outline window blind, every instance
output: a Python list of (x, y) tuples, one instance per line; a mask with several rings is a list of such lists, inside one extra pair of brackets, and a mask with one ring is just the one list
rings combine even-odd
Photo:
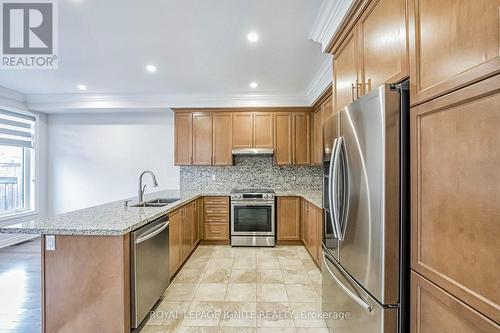
[(35, 117), (5, 110), (0, 110), (0, 145), (12, 146), (29, 148), (33, 148), (33, 137), (35, 121)]

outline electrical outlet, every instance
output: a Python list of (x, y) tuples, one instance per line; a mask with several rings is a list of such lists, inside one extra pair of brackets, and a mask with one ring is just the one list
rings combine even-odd
[(46, 250), (49, 251), (55, 251), (56, 249), (56, 244), (55, 235), (46, 235), (45, 240), (46, 246)]

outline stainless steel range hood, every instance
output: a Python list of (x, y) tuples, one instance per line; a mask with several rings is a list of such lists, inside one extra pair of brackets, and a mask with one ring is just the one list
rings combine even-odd
[(274, 154), (274, 149), (272, 148), (238, 148), (232, 150), (232, 154), (235, 155), (243, 155), (247, 156), (260, 155), (269, 155), (269, 156)]

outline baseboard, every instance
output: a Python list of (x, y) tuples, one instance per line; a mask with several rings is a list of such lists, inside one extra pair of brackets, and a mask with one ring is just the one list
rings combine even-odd
[(229, 245), (230, 243), (230, 241), (228, 240), (201, 240), (200, 243), (200, 245)]
[(303, 240), (277, 240), (277, 245), (303, 245), (305, 244), (301, 241)]
[(41, 235), (33, 234), (14, 234), (12, 235), (8, 235), (8, 237), (4, 239), (0, 239), (0, 248), (2, 248), (17, 244), (40, 236)]

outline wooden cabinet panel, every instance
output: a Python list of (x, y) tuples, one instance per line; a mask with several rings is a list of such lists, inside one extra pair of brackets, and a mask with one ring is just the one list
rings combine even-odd
[(182, 228), (182, 261), (184, 262), (187, 258), (191, 252), (192, 246), (192, 238), (193, 230), (192, 230), (194, 215), (194, 203), (192, 202), (185, 206), (182, 210), (183, 215)]
[(192, 140), (193, 122), (191, 113), (175, 113), (174, 137), (175, 135), (174, 142), (175, 142), (174, 149), (175, 165), (192, 165)]
[[(42, 277), (42, 332), (130, 332), (130, 243), (129, 234), (121, 236), (100, 236), (56, 235), (56, 251), (45, 251), (46, 236), (42, 235), (41, 247)], [(24, 294), (21, 279), (19, 289), (12, 293), (20, 301), (25, 297), (40, 297), (39, 294)], [(8, 315), (2, 314), (2, 328), (9, 327)], [(13, 297), (2, 292), (2, 302), (8, 302), (9, 298), (14, 301)], [(6, 329), (5, 332), (26, 332), (26, 330)], [(21, 319), (24, 320), (39, 320), (34, 316)], [(17, 275), (17, 280), (25, 277)], [(3, 260), (16, 260), (12, 258)]]
[(495, 321), (500, 321), (500, 295), (497, 288), (500, 284), (498, 248), (498, 236), (500, 232), (500, 171), (500, 136), (498, 131), (500, 127), (500, 75), (493, 77), (411, 109), (412, 211), (411, 221), (412, 227), (412, 268), (441, 287)]
[(322, 109), (322, 123), (323, 123), (334, 114), (334, 111), (332, 97), (332, 93), (330, 90), (330, 98), (323, 104)]
[(317, 263), (318, 260), (317, 253), (317, 216), (318, 214), (317, 209), (313, 204), (309, 203), (308, 208), (308, 243), (309, 247), (308, 249), (311, 255)]
[(275, 113), (274, 118), (275, 129), (274, 132), (275, 137), (274, 162), (277, 165), (290, 165), (292, 162), (292, 118), (291, 113)]
[(309, 204), (307, 200), (301, 200), (301, 215), (300, 213), (301, 219), (301, 237), (306, 249), (309, 249), (309, 213), (308, 215), (309, 208)]
[(273, 133), (274, 129), (273, 122), (273, 117), (272, 113), (268, 112), (255, 112), (253, 121), (254, 125), (253, 134), (254, 139), (253, 146), (259, 148), (273, 148)]
[(229, 224), (227, 223), (217, 224), (214, 223), (210, 224), (205, 224), (204, 227), (204, 239), (209, 240), (228, 240), (229, 238)]
[(499, 326), (481, 314), (421, 276), (415, 272), (411, 272), (411, 316), (410, 321), (411, 329), (411, 333), (444, 332), (455, 333), (464, 333), (497, 332), (500, 330)]
[(356, 99), (356, 93), (358, 81), (357, 67), (358, 69), (357, 60), (357, 51), (355, 34), (353, 30), (347, 37), (343, 44), (334, 56), (333, 64), (334, 74), (333, 83), (334, 81), (335, 106), (335, 110), (339, 110), (344, 106), (349, 104)]
[(316, 207), (317, 211), (316, 218), (317, 218), (316, 223), (316, 228), (317, 236), (316, 241), (317, 239), (316, 248), (316, 260), (319, 267), (322, 268), (322, 262), (323, 264), (322, 255), (323, 248), (322, 250), (323, 234), (323, 209)]
[(212, 165), (212, 115), (209, 113), (193, 113), (193, 165)]
[(229, 205), (229, 197), (209, 196), (210, 197), (205, 197), (203, 198), (205, 205)]
[(277, 202), (277, 240), (300, 240), (301, 238), (300, 231), (301, 211), (300, 207), (301, 203), (300, 197), (278, 197)]
[(182, 209), (179, 209), (170, 214), (169, 215), (169, 266), (170, 274), (171, 278), (180, 266), (182, 261), (182, 223), (183, 219), (182, 214)]
[(408, 56), (406, 38), (406, 0), (374, 0), (365, 11), (358, 24), (359, 51), (360, 61), (360, 78), (361, 82), (360, 91), (360, 95), (366, 93), (382, 84), (399, 82), (404, 78), (408, 76)]
[(312, 114), (312, 148), (311, 165), (322, 165), (323, 149), (323, 144), (322, 140), (323, 136), (322, 130), (323, 120), (323, 109), (321, 108)]
[(237, 113), (233, 113), (232, 117), (233, 127), (233, 148), (251, 148), (253, 145), (253, 113), (247, 113), (239, 112)]
[(412, 105), (428, 100), (499, 72), (500, 68), (500, 0), (409, 0), (409, 17), (410, 25), (409, 29), (410, 45), (410, 97)]
[(232, 148), (232, 114), (228, 113), (213, 113), (213, 165), (233, 165)]
[(293, 113), (293, 132), (292, 136), (293, 144), (293, 163), (297, 165), (310, 165), (310, 129), (311, 131), (310, 122), (310, 113)]

